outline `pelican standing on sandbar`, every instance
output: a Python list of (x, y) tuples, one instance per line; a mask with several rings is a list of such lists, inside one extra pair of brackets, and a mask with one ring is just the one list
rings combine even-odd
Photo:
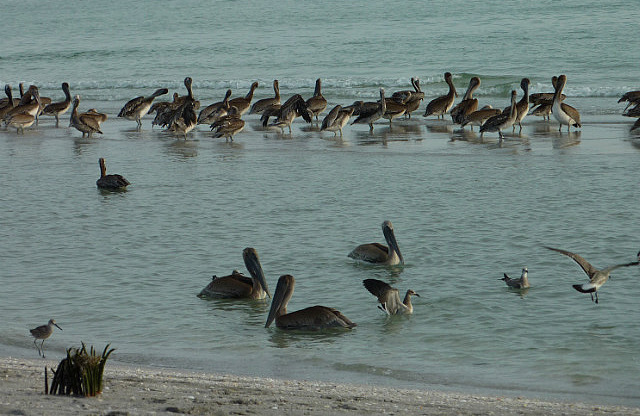
[(365, 262), (383, 265), (395, 265), (404, 264), (404, 259), (399, 249), (397, 241), (395, 237), (393, 226), (390, 220), (383, 221), (382, 228), (388, 246), (378, 243), (371, 243), (363, 244), (358, 246), (348, 254), (348, 257)]
[(377, 297), (380, 304), (378, 307), (388, 315), (405, 314), (413, 314), (413, 307), (411, 301), (411, 296), (416, 296), (420, 297), (420, 295), (411, 289), (407, 290), (403, 301), (401, 302), (398, 289), (397, 289), (382, 281), (377, 279), (365, 279), (363, 282), (364, 287), (372, 294)]
[(245, 265), (251, 276), (250, 278), (234, 270), (231, 275), (220, 277), (213, 276), (213, 280), (200, 292), (199, 297), (206, 297), (230, 299), (236, 299), (240, 298), (251, 299), (263, 299), (271, 296), (258, 256), (257, 252), (254, 248), (248, 247), (243, 250), (243, 257)]
[(267, 329), (275, 319), (277, 328), (288, 330), (317, 330), (333, 328), (353, 328), (358, 325), (351, 321), (339, 311), (333, 308), (322, 306), (314, 306), (288, 313), (287, 308), (288, 303), (291, 298), (294, 291), (295, 281), (294, 277), (290, 275), (284, 275), (279, 278), (274, 294), (265, 326)]
[(577, 128), (581, 128), (580, 113), (575, 108), (561, 101), (562, 92), (566, 82), (566, 75), (559, 75), (555, 88), (555, 91), (553, 99), (552, 110), (551, 110), (554, 116), (559, 123), (559, 131), (561, 131), (563, 125), (567, 125), (567, 131), (569, 131), (571, 126)]
[(610, 272), (618, 268), (639, 265), (640, 261), (637, 261), (610, 266), (601, 270), (597, 269), (582, 257), (580, 255), (564, 250), (545, 246), (545, 248), (561, 253), (573, 259), (583, 270), (589, 278), (589, 282), (581, 285), (577, 284), (572, 285), (573, 288), (582, 293), (590, 293), (592, 302), (593, 300), (596, 304), (599, 302), (598, 295), (598, 289), (610, 279)]

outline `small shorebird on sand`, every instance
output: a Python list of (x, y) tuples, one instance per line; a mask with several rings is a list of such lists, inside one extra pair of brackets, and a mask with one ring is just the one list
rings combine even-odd
[[(45, 357), (43, 345), (45, 340), (50, 337), (53, 332), (53, 326), (56, 326), (58, 329), (63, 330), (56, 323), (54, 319), (50, 319), (47, 325), (42, 325), (30, 330), (30, 332), (34, 338), (34, 344), (38, 350), (39, 353), (44, 359)], [(37, 344), (37, 340), (43, 340), (39, 348)]]

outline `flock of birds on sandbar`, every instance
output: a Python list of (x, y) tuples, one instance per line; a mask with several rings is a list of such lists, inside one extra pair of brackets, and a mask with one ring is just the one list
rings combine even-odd
[[(308, 123), (319, 122), (319, 117), (327, 108), (327, 101), (322, 92), (321, 79), (317, 79), (313, 96), (305, 100), (300, 94), (294, 94), (282, 104), (278, 80), (273, 81), (274, 96), (252, 101), (259, 82), (253, 82), (245, 96), (231, 98), (232, 90), (227, 90), (224, 98), (200, 110), (201, 104), (194, 96), (191, 77), (185, 77), (186, 96), (175, 92), (172, 101), (154, 102), (156, 98), (169, 93), (168, 88), (159, 88), (152, 95), (133, 98), (122, 107), (117, 116), (136, 122), (140, 129), (144, 115), (156, 113), (151, 126), (160, 126), (186, 139), (188, 133), (201, 124), (209, 125), (214, 138), (223, 137), (228, 141), (244, 129), (245, 123), (242, 117), (246, 113), (259, 115), (263, 128), (291, 129), (292, 122), (300, 116)], [(554, 92), (529, 94), (529, 78), (521, 79), (522, 97), (517, 101), (517, 91), (511, 90), (509, 107), (501, 109), (486, 105), (480, 108), (478, 100), (472, 96), (481, 84), (480, 77), (473, 76), (461, 101), (454, 106), (457, 95), (451, 72), (445, 72), (444, 79), (450, 88), (446, 94), (432, 99), (425, 108), (424, 117), (434, 116), (444, 119), (445, 114), (450, 114), (452, 121), (461, 126), (478, 126), (482, 138), (485, 132), (497, 132), (501, 141), (504, 129), (522, 127), (522, 120), (530, 114), (549, 120), (552, 114), (559, 124), (559, 131), (564, 125), (568, 129), (582, 127), (579, 110), (564, 102), (563, 90), (567, 81), (566, 75), (552, 77)], [(71, 97), (69, 84), (64, 82), (61, 87), (66, 98), (58, 102), (52, 102), (51, 98), (40, 96), (37, 86), (31, 85), (26, 92), (20, 83), (21, 98), (13, 98), (11, 86), (5, 85), (6, 98), (0, 100), (0, 116), (6, 126), (15, 128), (18, 133), (38, 122), (39, 115), (54, 116), (58, 127), (60, 117), (71, 108), (70, 125), (90, 138), (95, 133), (102, 133), (101, 126), (108, 116), (93, 109), (79, 113), (80, 96)], [(392, 121), (399, 117), (411, 118), (411, 114), (418, 109), (425, 98), (418, 78), (411, 78), (412, 89), (397, 91), (387, 97), (384, 88), (380, 88), (380, 99), (376, 101), (356, 101), (349, 105), (335, 105), (322, 119), (320, 130), (342, 135), (343, 128), (348, 124), (367, 124), (372, 132), (376, 121), (382, 119)], [(630, 130), (640, 128), (640, 91), (628, 91), (617, 102), (629, 102), (622, 115), (639, 118)]]
[[(221, 277), (214, 276), (207, 286), (201, 290), (197, 297), (208, 299), (237, 299), (258, 300), (271, 298), (271, 303), (265, 324), (266, 329), (275, 321), (276, 327), (283, 330), (315, 331), (334, 328), (353, 329), (357, 324), (348, 318), (336, 308), (317, 305), (291, 312), (286, 309), (294, 293), (295, 279), (291, 274), (281, 275), (277, 282), (275, 292), (271, 295), (256, 249), (248, 247), (243, 250), (243, 259), (250, 277), (236, 270), (229, 275)], [(347, 256), (357, 261), (375, 265), (399, 267), (404, 266), (404, 259), (400, 251), (391, 221), (385, 220), (382, 225), (383, 234), (387, 244), (375, 243), (361, 244), (353, 249)], [(363, 280), (363, 285), (378, 301), (377, 307), (388, 316), (413, 314), (414, 309), (411, 298), (420, 294), (409, 288), (402, 299), (398, 289), (379, 279), (368, 278)], [(598, 291), (608, 280), (612, 271), (619, 268), (640, 265), (640, 251), (636, 261), (614, 265), (599, 270), (578, 254), (561, 249), (543, 246), (547, 249), (558, 252), (573, 259), (582, 269), (588, 277), (588, 282), (581, 284), (572, 284), (573, 288), (582, 293), (589, 293), (594, 303), (599, 304)], [(52, 318), (47, 324), (30, 330), (39, 353), (44, 359), (44, 342), (53, 332), (53, 326), (60, 328)], [(511, 278), (505, 273), (502, 279), (511, 290), (525, 291), (529, 289), (528, 268), (524, 267), (520, 278)], [(37, 340), (43, 341), (38, 347)]]

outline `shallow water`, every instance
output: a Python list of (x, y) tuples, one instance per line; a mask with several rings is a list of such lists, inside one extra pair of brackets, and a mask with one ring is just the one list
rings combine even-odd
[[(108, 342), (118, 349), (113, 358), (126, 363), (180, 367), (245, 374), (532, 395), (640, 405), (636, 287), (637, 269), (618, 269), (602, 290), (598, 306), (570, 287), (587, 279), (575, 262), (541, 247), (548, 244), (578, 252), (599, 267), (635, 259), (639, 226), (635, 215), (639, 141), (616, 101), (623, 91), (636, 88), (637, 49), (623, 54), (611, 46), (625, 38), (634, 13), (618, 2), (597, 11), (587, 2), (580, 18), (551, 2), (535, 2), (507, 17), (491, 20), (491, 9), (461, 25), (463, 2), (409, 10), (383, 8), (383, 2), (365, 10), (352, 10), (312, 25), (324, 6), (295, 3), (275, 5), (219, 3), (217, 13), (190, 14), (203, 4), (189, 1), (170, 11), (140, 1), (137, 9), (125, 13), (123, 7), (95, 3), (77, 13), (103, 17), (97, 20), (77, 19), (77, 36), (71, 41), (48, 43), (34, 34), (23, 45), (12, 35), (0, 60), (0, 83), (37, 83), (43, 96), (60, 97), (59, 84), (67, 79), (82, 98), (81, 109), (94, 107), (109, 114), (102, 136), (90, 139), (45, 117), (22, 136), (0, 129), (0, 175), (4, 180), (0, 234), (2, 328), (0, 353), (29, 356), (36, 354), (27, 330), (54, 317), (62, 328), (47, 343), (50, 358), (83, 341), (100, 347)], [(183, 76), (193, 76), (196, 97), (206, 104), (220, 100), (228, 87), (243, 96), (254, 78), (261, 83), (255, 98), (270, 96), (273, 77), (280, 80), (283, 98), (297, 92), (308, 98), (319, 75), (330, 106), (376, 97), (379, 86), (391, 91), (407, 88), (409, 76), (420, 76), (428, 100), (447, 90), (441, 75), (449, 69), (461, 96), (471, 75), (481, 76), (480, 101), (507, 106), (509, 93), (524, 75), (532, 79), (532, 92), (550, 90), (549, 76), (566, 72), (568, 100), (583, 113), (583, 129), (558, 134), (556, 123), (528, 117), (523, 130), (499, 146), (495, 134), (480, 136), (422, 115), (424, 103), (411, 120), (377, 124), (372, 135), (366, 126), (347, 126), (342, 141), (297, 120), (290, 135), (261, 129), (257, 116), (246, 116), (247, 125), (232, 144), (216, 139), (202, 126), (185, 141), (151, 126), (148, 116), (140, 132), (132, 122), (114, 117), (127, 100), (161, 86), (183, 93)], [(354, 331), (305, 334), (263, 328), (269, 302), (204, 301), (196, 296), (213, 276), (243, 270), (242, 248), (256, 247), (272, 291), (280, 274), (290, 273), (298, 279), (290, 310), (318, 304), (336, 307), (359, 325)], [(352, 262), (346, 255), (357, 244), (382, 240), (381, 222), (392, 219), (406, 263), (403, 268), (373, 267)], [(413, 316), (387, 319), (360, 282), (373, 277), (420, 293)], [(22, 22), (27, 31), (46, 27), (62, 36), (68, 6), (42, 4), (31, 21)], [(123, 174), (132, 184), (125, 193), (102, 193), (95, 188), (98, 157), (106, 157), (108, 172)], [(499, 279), (504, 271), (517, 276), (528, 265), (532, 287), (526, 294), (509, 291)], [(583, 40), (571, 54), (551, 41), (565, 32)], [(521, 25), (527, 35), (496, 45)], [(251, 24), (268, 11), (283, 20)], [(603, 29), (590, 34), (582, 27), (593, 22)], [(463, 52), (454, 50), (449, 40), (456, 38)]]

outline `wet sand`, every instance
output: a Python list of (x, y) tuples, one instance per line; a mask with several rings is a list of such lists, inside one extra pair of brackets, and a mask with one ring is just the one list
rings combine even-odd
[(350, 385), (328, 382), (300, 381), (245, 377), (151, 368), (138, 368), (106, 364), (103, 394), (94, 398), (44, 395), (44, 366), (55, 367), (58, 363), (53, 360), (2, 358), (0, 362), (0, 414), (23, 415), (167, 415), (172, 414), (217, 415), (333, 415), (338, 414), (361, 415), (381, 414), (438, 415), (446, 414), (469, 415), (640, 415), (640, 408), (567, 402), (551, 402), (521, 397), (486, 396), (423, 390), (397, 389), (365, 385)]

